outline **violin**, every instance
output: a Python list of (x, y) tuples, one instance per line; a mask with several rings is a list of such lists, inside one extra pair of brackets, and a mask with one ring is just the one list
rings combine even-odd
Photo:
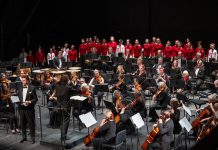
[(140, 84), (139, 83), (135, 85), (135, 88), (136, 92), (141, 92), (142, 90), (142, 88)]
[(162, 87), (160, 88), (159, 88), (155, 94), (156, 97), (160, 95), (165, 89), (166, 88)]
[(124, 84), (124, 80), (122, 79), (120, 80), (116, 83), (116, 84), (111, 87), (110, 86), (110, 91), (114, 91), (112, 90), (116, 87), (117, 88), (119, 88), (119, 87), (123, 82)]
[(116, 106), (115, 107), (118, 113), (119, 110), (122, 98), (120, 95), (116, 98)]
[[(98, 126), (94, 128), (91, 134), (90, 134), (83, 139), (84, 144), (87, 145), (90, 143), (91, 143), (91, 142), (99, 132), (100, 130), (100, 126)], [(106, 120), (104, 124), (106, 124), (110, 119), (111, 118), (106, 118)]]

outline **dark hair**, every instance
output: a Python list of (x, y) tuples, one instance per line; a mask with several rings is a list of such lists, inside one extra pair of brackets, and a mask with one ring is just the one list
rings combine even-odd
[(68, 75), (62, 75), (60, 81), (61, 84), (67, 84), (68, 82)]
[(28, 82), (30, 79), (28, 75), (25, 75), (21, 78), (25, 78)]

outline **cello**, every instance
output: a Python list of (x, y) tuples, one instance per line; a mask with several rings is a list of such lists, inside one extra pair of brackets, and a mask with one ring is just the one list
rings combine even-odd
[(157, 134), (159, 133), (160, 129), (157, 127), (155, 127), (150, 133), (148, 137), (144, 142), (141, 147), (142, 150), (147, 150), (148, 147), (150, 143), (152, 143)]

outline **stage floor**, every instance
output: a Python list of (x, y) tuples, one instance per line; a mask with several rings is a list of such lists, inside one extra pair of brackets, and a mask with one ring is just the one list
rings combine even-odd
[[(4, 130), (2, 125), (0, 125), (0, 150), (33, 150), (57, 150), (61, 149), (60, 144), (60, 129), (55, 129), (47, 128), (46, 125), (48, 124), (49, 120), (49, 112), (47, 108), (45, 108), (41, 110), (42, 114), (41, 120), (42, 119), (43, 134), (43, 138), (41, 140), (40, 133), (40, 123), (39, 110), (37, 106), (36, 105), (35, 111), (36, 109), (36, 142), (35, 144), (31, 144), (29, 136), (28, 137), (27, 142), (23, 143), (18, 142), (22, 139), (21, 134), (16, 134), (14, 135), (10, 133), (7, 134), (7, 133), (5, 129)], [(68, 133), (69, 140), (66, 141), (66, 144), (70, 144), (72, 148), (70, 149), (79, 150), (87, 148), (83, 145), (82, 138), (87, 133), (87, 129), (83, 127), (81, 131), (78, 131), (78, 121), (75, 121), (73, 126), (73, 121), (71, 117), (71, 120)], [(140, 129), (139, 130), (139, 135), (138, 133), (140, 143), (138, 148), (139, 150), (142, 143), (143, 143), (146, 138), (148, 134), (146, 125), (147, 123), (148, 127), (149, 132), (150, 132), (154, 123), (150, 123), (150, 122), (145, 120), (145, 126), (144, 126)], [(127, 144), (128, 148), (133, 150), (137, 149), (137, 137), (135, 133), (134, 135), (130, 136), (127, 137)], [(97, 110), (97, 119), (98, 123), (96, 125), (102, 120), (103, 116), (102, 113), (101, 115), (102, 110)], [(193, 104), (192, 104), (187, 107), (192, 111), (195, 112), (195, 108)], [(190, 145), (188, 140), (187, 144), (188, 142), (188, 147), (190, 147), (196, 142), (193, 140), (191, 140)], [(184, 112), (181, 108), (181, 118), (185, 117), (184, 116)], [(37, 104), (41, 104), (41, 100), (39, 100)], [(94, 124), (94, 126), (90, 128), (90, 132), (95, 126)], [(111, 96), (110, 94), (108, 100), (111, 100)], [(148, 103), (150, 102), (146, 101), (146, 105), (150, 104)], [(150, 120), (149, 116), (147, 120)], [(184, 141), (182, 145), (185, 145)], [(194, 120), (193, 116), (191, 119)], [(131, 139), (132, 137), (132, 141), (131, 143)], [(74, 141), (75, 143), (71, 142)], [(133, 147), (132, 145), (133, 142)]]

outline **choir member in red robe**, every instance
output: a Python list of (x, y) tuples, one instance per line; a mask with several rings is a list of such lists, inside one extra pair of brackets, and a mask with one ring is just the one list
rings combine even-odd
[(73, 45), (71, 45), (71, 47), (69, 51), (68, 52), (68, 63), (69, 61), (72, 65), (73, 66), (76, 64), (77, 60), (77, 50), (75, 50), (75, 46)]
[(195, 51), (196, 55), (197, 53), (201, 53), (201, 58), (204, 58), (205, 56), (205, 51), (202, 45), (202, 42), (200, 40), (197, 44), (198, 46)]
[[(131, 56), (133, 55), (133, 47), (131, 43), (130, 44), (130, 39), (128, 39), (126, 40), (125, 49), (125, 56), (128, 56), (126, 55)], [(128, 52), (127, 53), (127, 51), (128, 51)]]
[(108, 47), (112, 47), (113, 48), (113, 52), (115, 55), (116, 51), (117, 43), (112, 35), (110, 38), (110, 42), (108, 43)]
[(144, 57), (148, 57), (146, 58), (151, 57), (151, 52), (152, 48), (150, 42), (150, 40), (149, 39), (145, 39), (145, 42), (143, 46)]
[(153, 47), (153, 56), (156, 56), (157, 54), (158, 49), (159, 50), (163, 50), (163, 46), (159, 37), (158, 39), (157, 37), (156, 42)]
[(171, 43), (172, 42), (168, 41), (167, 40), (166, 45), (163, 52), (164, 56), (166, 59), (171, 60), (173, 55), (172, 56), (173, 48), (171, 45)]
[(188, 43), (187, 44), (186, 48), (184, 48), (184, 57), (188, 60), (193, 60), (194, 54), (194, 50), (191, 43), (190, 42)]
[(142, 47), (139, 42), (137, 38), (135, 41), (135, 45), (133, 47), (133, 57), (136, 58), (140, 57), (141, 55)]
[(42, 48), (39, 48), (37, 53), (35, 54), (35, 58), (36, 66), (40, 67), (40, 68), (44, 66), (45, 60), (45, 56), (41, 49)]
[(191, 43), (190, 39), (188, 38), (187, 37), (186, 42), (183, 47), (185, 49), (187, 49), (188, 45), (188, 43)]
[(54, 44), (52, 47), (52, 50), (56, 57), (58, 54), (58, 50), (57, 52), (56, 48)]
[(84, 39), (81, 39), (81, 43), (79, 47), (79, 57), (80, 57), (86, 54), (87, 44), (86, 44)]
[(32, 50), (30, 50), (26, 58), (29, 63), (30, 61), (32, 64), (33, 66), (35, 62), (34, 60), (34, 57), (32, 53)]

